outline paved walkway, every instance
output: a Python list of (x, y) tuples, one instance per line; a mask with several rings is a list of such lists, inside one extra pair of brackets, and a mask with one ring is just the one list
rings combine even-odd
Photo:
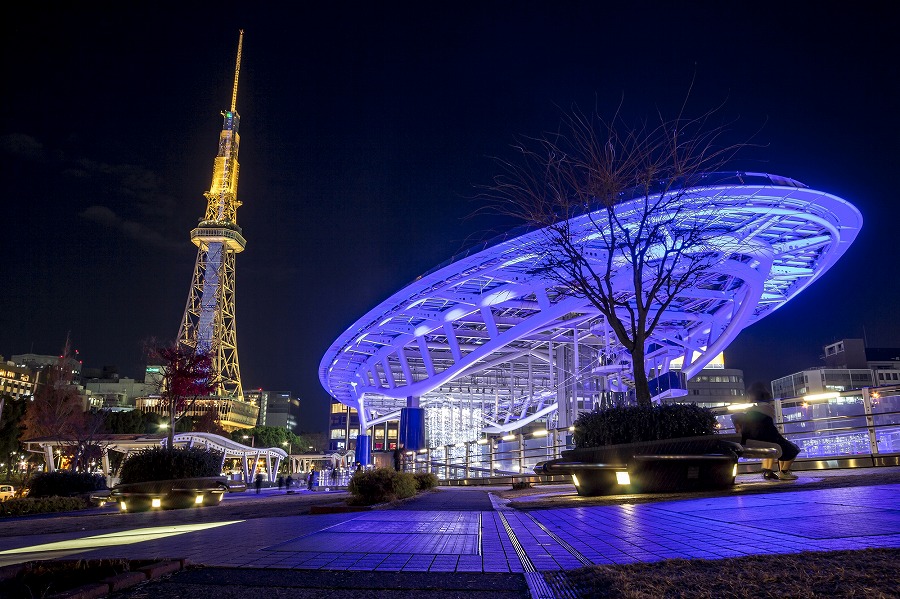
[(569, 507), (528, 511), (512, 510), (483, 488), (446, 488), (388, 509), (345, 514), (269, 517), (244, 520), (78, 531), (0, 537), (0, 565), (50, 557), (126, 557), (133, 558), (186, 557), (194, 563), (220, 567), (391, 572), (517, 573), (576, 568), (587, 564), (643, 562), (672, 558), (718, 558), (755, 554), (900, 546), (900, 471), (896, 483), (794, 491), (620, 505)]

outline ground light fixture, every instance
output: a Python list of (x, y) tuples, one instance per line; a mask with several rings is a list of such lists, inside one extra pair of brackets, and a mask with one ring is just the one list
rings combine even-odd
[[(150, 509), (162, 509), (162, 497), (154, 497), (150, 499)], [(205, 499), (205, 495), (201, 493), (196, 495), (193, 504), (198, 506), (203, 505)], [(128, 511), (128, 499), (120, 500), (119, 504), (121, 511), (126, 512)]]

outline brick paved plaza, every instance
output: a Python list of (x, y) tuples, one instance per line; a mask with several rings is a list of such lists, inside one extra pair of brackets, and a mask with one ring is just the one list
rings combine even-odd
[[(718, 496), (593, 506), (576, 498), (569, 486), (546, 487), (546, 493), (575, 505), (538, 509), (513, 509), (490, 488), (444, 488), (390, 508), (364, 512), (214, 520), (215, 508), (205, 508), (203, 522), (148, 525), (146, 520), (136, 527), (128, 525), (130, 515), (116, 514), (67, 519), (82, 523), (81, 529), (41, 534), (53, 525), (54, 517), (31, 518), (28, 533), (0, 524), (0, 565), (56, 557), (184, 557), (196, 564), (218, 567), (347, 571), (473, 573), (525, 573), (575, 568), (591, 564), (645, 562), (671, 558), (712, 559), (755, 554), (900, 546), (900, 468), (880, 468), (876, 484), (865, 484), (866, 471), (859, 471), (859, 485), (804, 489), (804, 483), (824, 479), (829, 473), (805, 472), (801, 483), (760, 483), (757, 475), (741, 475), (737, 489), (751, 492), (729, 493)], [(271, 492), (253, 498), (264, 512)], [(535, 495), (517, 500), (516, 506), (527, 508), (529, 501), (542, 499)], [(109, 528), (116, 518), (123, 523)]]

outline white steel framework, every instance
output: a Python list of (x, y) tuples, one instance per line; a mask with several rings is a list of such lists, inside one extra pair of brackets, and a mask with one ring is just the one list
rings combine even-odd
[[(630, 358), (595, 308), (586, 299), (573, 296), (563, 285), (534, 275), (546, 237), (536, 229), (466, 253), (418, 278), (363, 316), (334, 342), (320, 363), (320, 382), (335, 399), (359, 410), (362, 428), (395, 416), (411, 396), (427, 409), (440, 407), (447, 415), (428, 427), (431, 446), (456, 443), (463, 428), (471, 435), (508, 433), (540, 420), (554, 427), (569, 426), (580, 410), (589, 409), (632, 387)], [(646, 370), (655, 376), (668, 373), (671, 359), (682, 358), (685, 378), (695, 375), (749, 325), (770, 314), (828, 270), (853, 242), (863, 222), (858, 210), (844, 200), (791, 179), (760, 173), (716, 174), (715, 183), (690, 189), (690, 195), (709, 217), (709, 206), (715, 207), (718, 259), (696, 284), (675, 297), (647, 345)], [(571, 220), (572, 228), (589, 234), (588, 214)], [(685, 393), (676, 389), (657, 393), (656, 400)], [(624, 200), (615, 209), (622, 216), (633, 208)]]

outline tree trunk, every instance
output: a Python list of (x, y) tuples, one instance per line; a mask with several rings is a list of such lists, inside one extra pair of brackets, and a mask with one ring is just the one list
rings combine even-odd
[(169, 424), (167, 432), (167, 448), (170, 449), (174, 446), (174, 431), (176, 419), (175, 418), (175, 411), (174, 407), (170, 410), (169, 419)]
[(634, 343), (634, 348), (631, 354), (633, 375), (635, 386), (635, 393), (637, 406), (648, 407), (652, 405), (649, 386), (645, 366), (645, 339), (635, 336)]

